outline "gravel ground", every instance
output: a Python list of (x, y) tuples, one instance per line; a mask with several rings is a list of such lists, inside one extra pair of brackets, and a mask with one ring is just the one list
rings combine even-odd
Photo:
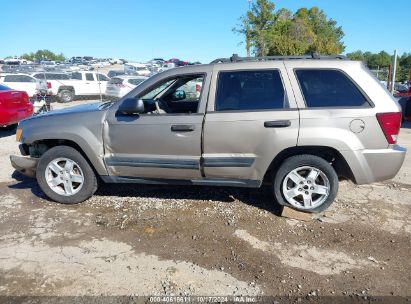
[[(53, 203), (45, 198), (35, 181), (12, 172), (7, 156), (18, 151), (13, 131), (0, 131), (0, 295), (267, 295), (312, 297), (326, 295), (391, 296), (411, 296), (411, 157), (409, 153), (400, 173), (391, 181), (361, 186), (346, 182), (341, 182), (339, 195), (330, 209), (312, 221), (304, 222), (280, 217), (278, 208), (273, 204), (268, 188), (259, 189), (125, 185), (103, 185), (93, 198), (81, 204), (70, 206)], [(411, 129), (409, 125), (401, 130), (400, 143), (411, 150)]]

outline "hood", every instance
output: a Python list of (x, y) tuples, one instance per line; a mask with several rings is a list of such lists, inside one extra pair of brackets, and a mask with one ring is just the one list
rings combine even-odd
[(112, 103), (108, 102), (97, 102), (99, 103), (95, 103), (80, 105), (69, 107), (62, 109), (53, 110), (49, 112), (37, 115), (32, 117), (26, 120), (35, 120), (41, 118), (60, 115), (76, 114), (80, 113), (84, 113), (100, 111), (106, 110), (110, 107)]

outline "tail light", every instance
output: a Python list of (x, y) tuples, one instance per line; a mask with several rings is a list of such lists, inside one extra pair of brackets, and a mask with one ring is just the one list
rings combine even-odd
[(377, 113), (376, 116), (382, 130), (389, 144), (396, 144), (401, 124), (402, 114), (401, 112), (396, 112), (394, 113)]
[(201, 92), (201, 85), (200, 84), (196, 84), (196, 92)]
[(47, 82), (47, 88), (50, 89), (52, 88), (51, 82)]

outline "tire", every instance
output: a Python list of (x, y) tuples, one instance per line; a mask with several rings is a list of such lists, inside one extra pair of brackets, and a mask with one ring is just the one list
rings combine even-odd
[(337, 174), (332, 166), (325, 159), (313, 155), (305, 154), (291, 157), (285, 160), (274, 175), (273, 184), (273, 190), (275, 198), (279, 204), (301, 211), (311, 213), (317, 213), (326, 210), (332, 203), (337, 195), (339, 183)]
[(12, 125), (7, 125), (3, 127), (0, 128), (0, 130), (2, 130), (7, 131), (16, 129), (17, 125), (18, 124), (10, 124)]
[(78, 151), (71, 147), (67, 146), (58, 146), (46, 151), (42, 156), (39, 161), (36, 172), (36, 177), (39, 185), (42, 190), (50, 199), (59, 203), (68, 204), (74, 204), (83, 202), (92, 196), (98, 188), (98, 182), (95, 174), (88, 162)]
[(74, 97), (75, 96), (73, 91), (67, 90), (61, 90), (58, 94), (58, 101), (61, 103), (67, 103), (73, 101)]

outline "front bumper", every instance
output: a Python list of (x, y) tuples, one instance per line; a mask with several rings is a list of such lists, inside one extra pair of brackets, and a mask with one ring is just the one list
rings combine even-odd
[(407, 149), (397, 145), (396, 145), (391, 148), (385, 149), (369, 149), (347, 152), (349, 151), (342, 152), (352, 171), (357, 184), (365, 184), (392, 179), (399, 171), (404, 161)]
[(10, 157), (11, 165), (19, 172), (29, 177), (35, 178), (36, 174), (37, 164), (38, 164), (39, 158), (34, 158), (27, 156), (10, 155)]

